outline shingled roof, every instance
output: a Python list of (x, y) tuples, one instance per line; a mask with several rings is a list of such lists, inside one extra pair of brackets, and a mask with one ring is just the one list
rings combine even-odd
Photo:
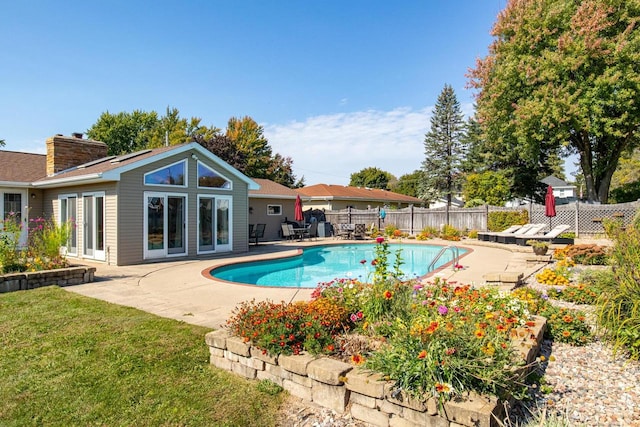
[(298, 193), (292, 189), (268, 179), (253, 178), (253, 181), (260, 185), (260, 190), (249, 190), (249, 197), (256, 198), (271, 198), (292, 199), (296, 199)]
[(46, 176), (46, 156), (41, 154), (7, 151), (0, 151), (0, 182), (16, 184), (18, 183), (29, 184)]
[(363, 187), (357, 187), (336, 185), (320, 184), (316, 184), (295, 190), (302, 196), (312, 199), (319, 199), (326, 200), (330, 199), (337, 200), (359, 200), (389, 203), (423, 204), (422, 200), (414, 197), (388, 191)]

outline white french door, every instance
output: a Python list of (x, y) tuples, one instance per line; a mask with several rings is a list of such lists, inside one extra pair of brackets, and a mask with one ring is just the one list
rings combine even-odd
[(232, 199), (230, 196), (208, 196), (200, 195), (198, 198), (198, 253), (218, 252), (231, 251), (232, 247), (231, 211)]
[(87, 193), (83, 194), (83, 254), (85, 257), (92, 258), (99, 260), (105, 260), (105, 195), (102, 191), (97, 193)]
[(144, 224), (144, 258), (157, 258), (183, 255), (187, 254), (187, 225), (186, 221), (187, 211), (186, 195), (180, 194), (149, 192), (144, 192), (145, 207)]

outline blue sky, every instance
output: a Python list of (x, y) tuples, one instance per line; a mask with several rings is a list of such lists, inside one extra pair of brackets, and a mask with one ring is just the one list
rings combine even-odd
[(445, 83), (452, 85), (465, 112), (472, 111), (472, 91), (465, 88), (467, 70), (474, 65), (476, 58), (484, 56), (491, 41), (490, 30), (507, 0), (335, 1), (153, 1), (31, 1), (3, 2), (0, 15), (0, 138), (6, 141), (5, 150), (43, 152), (46, 137), (87, 130), (104, 111), (114, 112), (139, 110), (164, 112), (167, 106), (178, 108), (182, 117), (201, 117), (203, 124), (225, 128), (229, 118), (248, 115), (261, 124), (274, 151), (293, 158), (295, 175), (305, 177), (307, 183), (348, 184), (350, 174), (372, 165), (399, 176), (417, 169), (423, 159), (423, 138), (429, 127), (429, 113)]

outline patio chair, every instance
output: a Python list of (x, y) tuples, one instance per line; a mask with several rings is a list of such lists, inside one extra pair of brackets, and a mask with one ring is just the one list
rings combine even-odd
[(522, 225), (517, 224), (519, 225), (513, 225), (504, 230), (500, 232), (493, 232), (489, 231), (483, 232), (478, 232), (478, 240), (485, 241), (491, 241), (491, 237), (495, 235), (497, 234), (495, 233), (514, 233), (524, 226)]
[(257, 224), (255, 228), (256, 229), (253, 229), (249, 235), (249, 240), (254, 239), (255, 241), (255, 245), (258, 245), (258, 239), (260, 238), (264, 238), (264, 233), (266, 226), (266, 224)]
[(296, 236), (295, 237), (295, 233), (293, 230), (293, 226), (290, 224), (283, 223), (282, 225), (281, 223), (282, 235), (283, 239), (288, 240), (293, 240)]
[(357, 239), (363, 239), (365, 238), (366, 230), (366, 225), (364, 224), (355, 224), (354, 229), (352, 233), (352, 238)]
[(516, 244), (523, 246), (525, 246), (527, 240), (534, 240), (545, 241), (552, 244), (554, 240), (561, 234), (571, 228), (570, 225), (562, 224), (555, 227), (551, 230), (545, 234), (541, 235), (521, 236), (516, 236)]
[(498, 236), (497, 241), (500, 243), (511, 244), (515, 244), (517, 238), (525, 238), (529, 239), (538, 234), (548, 225), (541, 223), (539, 224), (533, 224), (528, 230), (523, 233), (518, 232), (510, 235), (506, 235)]
[(335, 224), (334, 227), (334, 234), (336, 238), (345, 239), (350, 238), (351, 234), (351, 229), (347, 228), (348, 224)]
[(365, 232), (365, 237), (368, 238), (372, 238), (372, 236), (376, 228), (375, 223), (371, 223), (370, 228), (369, 226)]
[(313, 238), (317, 237), (317, 231), (318, 223), (316, 222), (312, 222), (302, 233), (302, 238), (306, 237), (310, 239)]

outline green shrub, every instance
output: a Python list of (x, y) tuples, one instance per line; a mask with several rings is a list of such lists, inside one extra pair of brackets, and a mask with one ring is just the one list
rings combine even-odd
[(487, 224), (489, 231), (501, 231), (512, 225), (520, 224), (525, 225), (529, 220), (528, 211), (523, 209), (519, 211), (499, 211), (489, 212), (488, 217), (488, 222)]
[(445, 224), (440, 233), (440, 238), (445, 239), (443, 240), (458, 241), (460, 240), (461, 233), (459, 230), (452, 226), (448, 224)]
[(598, 322), (606, 335), (613, 343), (615, 349), (628, 352), (631, 359), (640, 360), (640, 230), (634, 224), (625, 229), (616, 221), (603, 221), (607, 233), (615, 242), (610, 254), (610, 260), (614, 281), (601, 283), (603, 288), (599, 301)]
[(417, 236), (418, 241), (419, 240), (425, 240), (430, 239), (436, 237), (439, 233), (438, 229), (434, 227), (429, 226), (425, 226)]
[(9, 214), (5, 220), (0, 222), (0, 273), (6, 273), (23, 271), (25, 269), (23, 260), (24, 258), (23, 252), (20, 248), (19, 241), (20, 235), (22, 231), (22, 226), (19, 217)]
[(588, 343), (592, 340), (592, 334), (586, 321), (585, 314), (581, 311), (557, 307), (548, 302), (549, 295), (540, 292), (530, 288), (520, 288), (512, 292), (512, 296), (526, 303), (530, 312), (547, 318), (547, 327), (545, 331), (545, 336), (557, 342), (562, 342), (574, 345), (584, 345)]

